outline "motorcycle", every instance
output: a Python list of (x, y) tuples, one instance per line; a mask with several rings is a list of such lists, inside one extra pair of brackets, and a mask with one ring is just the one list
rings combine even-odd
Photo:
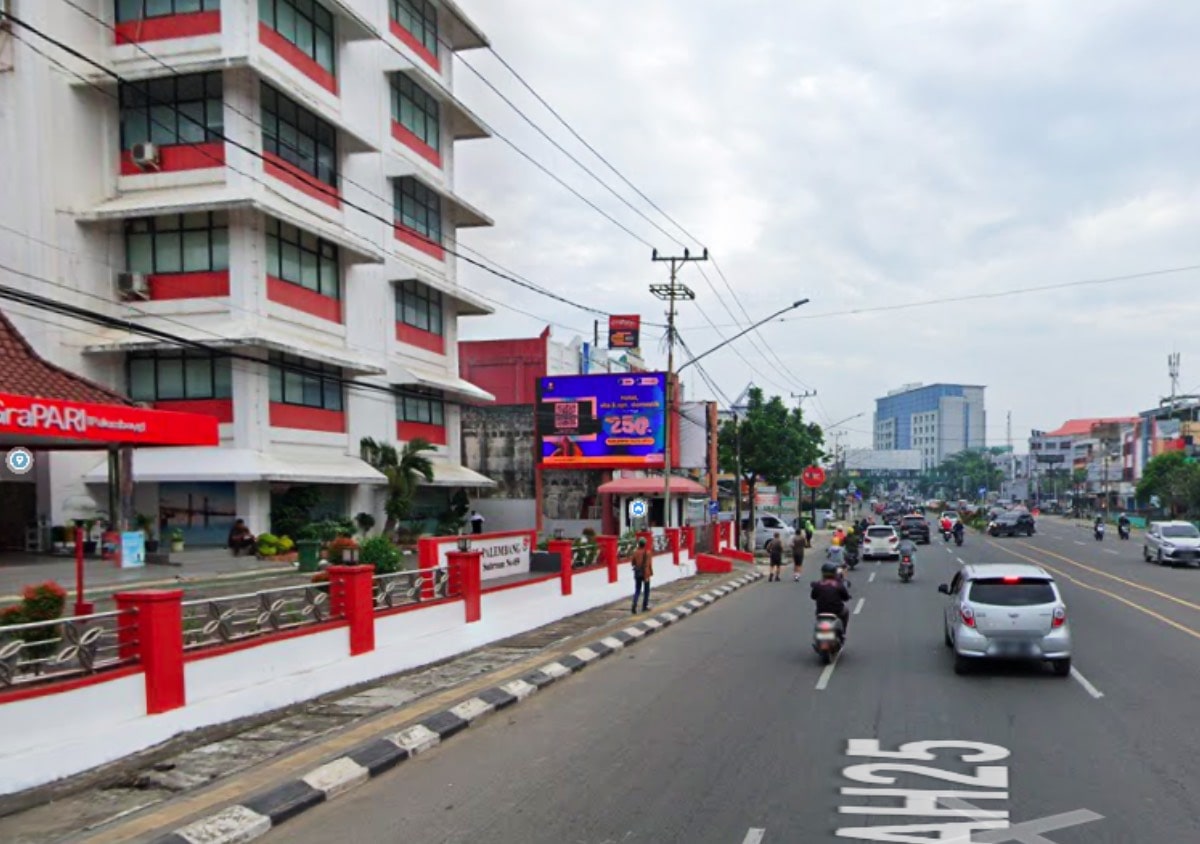
[(1102, 541), (1104, 537), (1105, 531), (1105, 526), (1103, 523), (1095, 524), (1094, 531), (1094, 537), (1096, 541)]
[(852, 570), (856, 567), (860, 559), (858, 545), (847, 545), (844, 549), (843, 559), (847, 567)]
[(955, 545), (961, 547), (964, 542), (964, 532), (955, 532), (954, 537)]
[(1130, 536), (1130, 528), (1126, 525), (1119, 525), (1118, 528), (1119, 538), (1122, 540), (1129, 540)]
[(901, 556), (900, 562), (898, 568), (899, 577), (901, 581), (906, 583), (910, 581), (914, 575), (914, 564), (912, 556), (906, 553)]
[(840, 618), (833, 614), (818, 614), (814, 629), (813, 648), (824, 664), (829, 664), (838, 657), (845, 644), (845, 632)]
[(944, 542), (948, 543), (953, 535), (951, 530), (942, 529), (942, 534)]

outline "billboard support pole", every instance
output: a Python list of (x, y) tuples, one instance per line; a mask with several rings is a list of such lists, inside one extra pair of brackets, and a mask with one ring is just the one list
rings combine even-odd
[(686, 247), (682, 257), (660, 257), (655, 249), (652, 253), (652, 262), (670, 262), (670, 283), (666, 285), (657, 284), (649, 286), (651, 293), (660, 299), (669, 302), (667, 331), (668, 361), (665, 389), (664, 468), (664, 504), (663, 529), (671, 527), (671, 510), (670, 481), (672, 468), (671, 435), (673, 416), (674, 378), (674, 357), (676, 300), (695, 300), (695, 293), (685, 285), (677, 284), (676, 279), (679, 267), (689, 262), (708, 261), (708, 252), (706, 248), (701, 257), (691, 257)]

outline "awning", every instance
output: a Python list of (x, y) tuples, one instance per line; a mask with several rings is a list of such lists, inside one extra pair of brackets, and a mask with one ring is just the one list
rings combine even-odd
[(412, 364), (406, 361), (401, 366), (403, 371), (395, 378), (395, 383), (401, 386), (411, 385), (440, 390), (451, 396), (473, 401), (494, 402), (496, 397), (468, 381), (456, 376)]
[(491, 488), (497, 486), (495, 481), (464, 466), (449, 461), (432, 458), (431, 462), (434, 468), (434, 480), (430, 483), (421, 478), (419, 482), (419, 486), (443, 487)]
[[(663, 496), (664, 483), (662, 477), (645, 477), (643, 478), (621, 478), (610, 481), (599, 486), (597, 491), (601, 494)], [(670, 491), (672, 495), (683, 495), (708, 497), (708, 489), (694, 480), (673, 475), (670, 480)]]
[[(322, 454), (312, 449), (297, 453), (277, 452), (261, 452), (256, 450), (221, 447), (213, 449), (195, 448), (162, 449), (134, 452), (133, 472), (134, 482), (278, 482), (350, 485), (359, 484), (386, 484), (386, 477), (359, 458), (348, 455)], [(106, 461), (91, 469), (84, 477), (85, 483), (103, 484), (109, 479)]]
[(481, 211), (429, 176), (412, 161), (390, 157), (385, 159), (385, 175), (389, 178), (402, 178), (411, 177), (441, 197), (455, 227), (459, 228), (480, 227), (489, 227), (494, 225), (494, 221)]
[(489, 40), (479, 27), (469, 18), (455, 0), (441, 0), (441, 5), (450, 15), (446, 28), (445, 36), (448, 42), (455, 51), (461, 50), (482, 48), (491, 46)]
[(450, 281), (440, 274), (422, 269), (417, 266), (396, 261), (389, 263), (384, 269), (384, 278), (390, 283), (398, 283), (410, 280), (415, 280), (439, 292), (445, 297), (454, 300), (456, 304), (455, 311), (458, 316), (480, 316), (495, 313), (495, 308), (476, 294)]

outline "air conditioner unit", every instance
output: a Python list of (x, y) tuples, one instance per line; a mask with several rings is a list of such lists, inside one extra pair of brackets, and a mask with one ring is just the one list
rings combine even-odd
[(135, 299), (146, 300), (150, 299), (150, 291), (146, 276), (140, 273), (124, 273), (117, 274), (117, 288), (119, 296), (125, 300)]
[(152, 143), (147, 142), (134, 144), (131, 151), (131, 157), (135, 165), (141, 169), (158, 169), (160, 162), (160, 155), (158, 147)]

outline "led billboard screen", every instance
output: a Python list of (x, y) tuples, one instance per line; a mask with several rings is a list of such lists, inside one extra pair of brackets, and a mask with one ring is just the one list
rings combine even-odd
[(549, 376), (539, 380), (536, 419), (541, 464), (546, 467), (569, 468), (661, 468), (664, 462), (665, 379), (664, 373), (606, 373), (590, 375)]

